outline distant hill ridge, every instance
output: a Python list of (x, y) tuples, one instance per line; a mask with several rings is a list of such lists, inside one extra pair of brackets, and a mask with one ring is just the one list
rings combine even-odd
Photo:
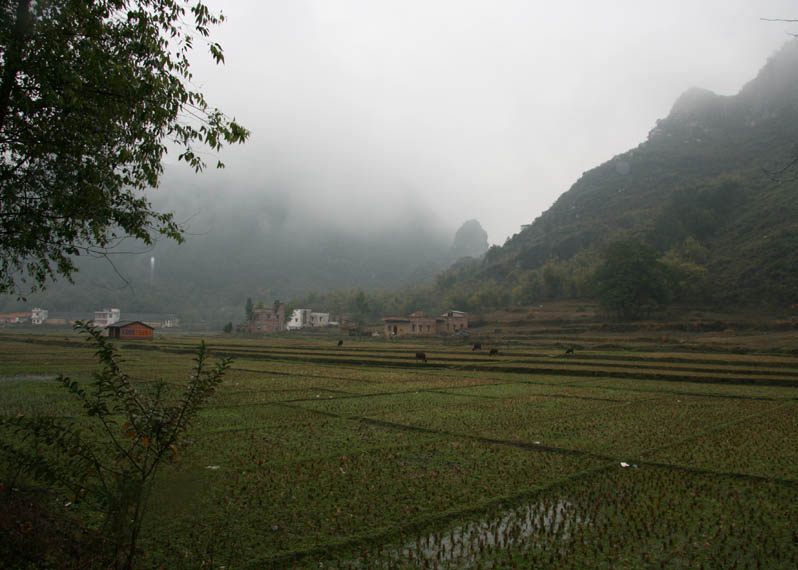
[[(462, 225), (452, 244), (451, 234), (417, 208), (403, 222), (369, 231), (344, 231), (323, 221), (298, 219), (289, 224), (289, 203), (267, 192), (228, 204), (216, 200), (216, 188), (210, 185), (204, 193), (178, 179), (177, 187), (190, 197), (191, 211), (206, 209), (186, 244), (161, 243), (141, 256), (114, 256), (115, 268), (131, 282), (125, 287), (104, 260), (85, 260), (74, 286), (60, 281), (22, 304), (12, 298), (0, 299), (3, 313), (39, 306), (55, 310), (92, 310), (102, 306), (121, 306), (126, 311), (179, 313), (187, 321), (205, 320), (215, 327), (239, 318), (247, 297), (267, 302), (336, 289), (397, 290), (388, 297), (409, 310), (478, 309), (515, 302), (526, 303), (585, 294), (588, 275), (599, 259), (602, 246), (615, 238), (633, 236), (653, 244), (663, 256), (685, 269), (686, 295), (720, 303), (798, 304), (798, 39), (785, 44), (735, 96), (721, 96), (695, 86), (685, 91), (639, 145), (584, 173), (551, 207), (502, 246), (494, 246), (482, 255), (487, 243), (484, 231), (474, 219)], [(411, 290), (405, 300), (399, 299), (401, 286), (427, 284), (437, 275), (429, 289)]]
[(502, 280), (514, 271), (536, 269), (552, 259), (567, 260), (582, 252), (597, 251), (605, 242), (621, 235), (634, 235), (654, 244), (664, 253), (691, 238), (709, 253), (704, 263), (711, 279), (723, 286), (712, 293), (718, 301), (752, 301), (795, 302), (798, 289), (798, 168), (791, 168), (798, 152), (798, 40), (792, 40), (768, 60), (757, 76), (733, 96), (721, 96), (700, 88), (690, 88), (676, 100), (668, 116), (658, 121), (646, 141), (587, 172), (545, 212), (500, 248), (492, 248), (482, 265), (467, 278), (473, 280)]

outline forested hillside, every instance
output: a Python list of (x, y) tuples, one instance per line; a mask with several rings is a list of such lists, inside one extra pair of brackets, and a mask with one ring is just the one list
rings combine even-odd
[(682, 283), (678, 296), (699, 301), (750, 303), (791, 303), (798, 300), (798, 172), (798, 41), (793, 40), (767, 62), (756, 78), (734, 96), (720, 96), (698, 88), (690, 88), (674, 104), (668, 116), (656, 123), (645, 142), (587, 172), (547, 211), (501, 247), (491, 248), (483, 263), (464, 270), (451, 269), (438, 280), (448, 288), (459, 288), (467, 293), (493, 290), (490, 301), (521, 302), (590, 294), (590, 277), (600, 259), (601, 247), (615, 239), (631, 236), (654, 246)]
[[(798, 40), (791, 41), (767, 62), (758, 75), (734, 96), (720, 96), (701, 88), (689, 88), (674, 104), (669, 114), (652, 128), (646, 141), (585, 173), (548, 210), (501, 246), (493, 246), (481, 259), (465, 258), (438, 274), (434, 285), (388, 294), (366, 296), (359, 305), (369, 307), (372, 318), (401, 309), (436, 311), (452, 308), (474, 311), (560, 299), (609, 297), (605, 305), (620, 316), (639, 316), (673, 301), (712, 306), (764, 305), (787, 306), (798, 300)], [(339, 292), (320, 300), (338, 310), (354, 305), (353, 296)], [(613, 302), (613, 295), (640, 286), (632, 306)], [(625, 281), (619, 270), (640, 281), (635, 286)], [(614, 257), (614, 266), (606, 266), (607, 257)]]

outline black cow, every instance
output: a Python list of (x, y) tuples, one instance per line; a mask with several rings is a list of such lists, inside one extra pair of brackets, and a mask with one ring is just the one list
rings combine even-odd
[(338, 346), (342, 346), (343, 344), (343, 340), (338, 340), (337, 345)]
[(499, 355), (499, 350), (496, 348), (491, 348), (490, 351), (489, 356), (492, 356)]
[(571, 347), (567, 349), (566, 348), (565, 355), (568, 356), (574, 355), (574, 351), (573, 347)]
[(425, 363), (427, 362), (427, 358), (425, 352), (416, 352), (415, 357), (416, 361), (422, 361)]
[(473, 346), (472, 351), (479, 350), (483, 349), (482, 348), (481, 342), (475, 342)]

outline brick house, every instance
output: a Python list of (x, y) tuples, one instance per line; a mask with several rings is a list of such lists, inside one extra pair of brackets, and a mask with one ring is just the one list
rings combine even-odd
[(285, 330), (285, 304), (276, 300), (271, 308), (255, 309), (252, 312), (252, 318), (247, 324), (246, 331), (250, 333), (270, 333), (279, 332)]
[(108, 337), (119, 339), (152, 339), (154, 328), (140, 321), (126, 321), (124, 322), (118, 322), (108, 325), (106, 329)]
[(384, 333), (389, 337), (396, 336), (419, 335), (452, 334), (468, 328), (468, 318), (466, 313), (459, 311), (451, 311), (435, 317), (428, 317), (421, 310), (404, 317), (384, 317)]
[(461, 311), (451, 310), (441, 316), (444, 320), (445, 324), (445, 332), (450, 333), (455, 333), (467, 329), (469, 325), (467, 313)]
[(18, 313), (0, 314), (0, 324), (15, 324), (30, 323), (32, 314), (30, 313), (23, 313)]

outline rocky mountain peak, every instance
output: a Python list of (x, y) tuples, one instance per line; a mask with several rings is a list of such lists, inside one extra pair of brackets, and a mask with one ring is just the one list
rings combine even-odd
[(450, 258), (457, 259), (464, 257), (480, 257), (488, 250), (489, 246), (487, 238), (487, 233), (476, 219), (472, 219), (463, 223), (461, 227), (456, 232), (451, 250)]

